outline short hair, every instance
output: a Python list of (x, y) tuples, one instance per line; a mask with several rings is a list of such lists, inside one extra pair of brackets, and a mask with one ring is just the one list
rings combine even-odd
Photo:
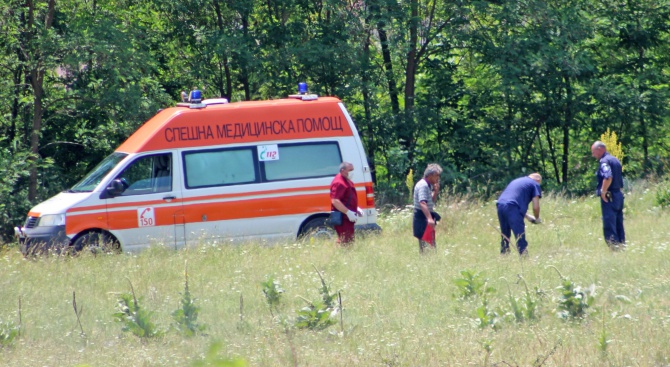
[(342, 162), (339, 167), (339, 171), (345, 170), (349, 165), (354, 166), (351, 163), (347, 162)]
[(536, 173), (531, 173), (528, 177), (536, 181), (542, 182), (542, 177), (539, 173), (535, 172)]
[(437, 174), (440, 175), (443, 171), (442, 167), (439, 164), (433, 163), (429, 164), (428, 165), (424, 172), (424, 176), (422, 177), (427, 177), (433, 174)]
[(604, 148), (606, 150), (607, 148), (605, 143), (601, 141), (596, 141), (593, 143), (593, 147), (598, 148)]

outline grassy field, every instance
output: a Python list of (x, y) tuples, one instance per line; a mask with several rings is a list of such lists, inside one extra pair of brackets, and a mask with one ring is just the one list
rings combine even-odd
[[(0, 333), (21, 322), (21, 335), (0, 349), (0, 366), (182, 366), (215, 365), (216, 359), (240, 358), (250, 366), (612, 366), (670, 366), (670, 224), (667, 213), (654, 206), (655, 188), (642, 183), (633, 185), (626, 197), (627, 251), (611, 252), (603, 242), (599, 203), (595, 198), (571, 198), (549, 194), (541, 200), (543, 225), (527, 225), (530, 257), (500, 256), (495, 203), (449, 197), (442, 200), (437, 208), (445, 220), (438, 226), (437, 251), (421, 256), (411, 232), (411, 220), (407, 209), (387, 212), (380, 221), (384, 234), (360, 239), (351, 249), (341, 249), (328, 242), (289, 243), (272, 246), (249, 244), (236, 246), (206, 245), (177, 252), (157, 246), (141, 254), (24, 259), (15, 247), (4, 248), (0, 259)], [(334, 325), (319, 331), (297, 329), (293, 326), (299, 309), (307, 305), (303, 299), (319, 300), (321, 282), (315, 269), (319, 269), (332, 292), (341, 291), (343, 312)], [(130, 292), (130, 280), (143, 309), (153, 312), (151, 319), (165, 334), (156, 338), (140, 338), (122, 330), (122, 325), (114, 320), (120, 294)], [(187, 337), (169, 328), (184, 291), (184, 269), (188, 263), (189, 290), (200, 310), (198, 322), (207, 327), (205, 334)], [(594, 291), (594, 299), (583, 318), (558, 317), (564, 282), (559, 273), (573, 286)], [(271, 314), (260, 284), (272, 276), (284, 290), (278, 309)], [(466, 287), (456, 285), (456, 280), (470, 274), (473, 295), (465, 296)], [(205, 355), (213, 344), (219, 343), (218, 358)], [(81, 314), (81, 329), (73, 307), (73, 291)], [(571, 297), (578, 307), (586, 301)], [(516, 317), (512, 300), (518, 300)], [(532, 303), (528, 310), (524, 296)], [(535, 319), (527, 319), (533, 309)]]

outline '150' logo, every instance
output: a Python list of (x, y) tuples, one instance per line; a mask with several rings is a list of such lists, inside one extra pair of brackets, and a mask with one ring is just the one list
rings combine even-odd
[(155, 224), (155, 220), (154, 209), (150, 207), (145, 207), (147, 208), (138, 208), (137, 212), (138, 214), (138, 226), (141, 227), (150, 226), (154, 226)]

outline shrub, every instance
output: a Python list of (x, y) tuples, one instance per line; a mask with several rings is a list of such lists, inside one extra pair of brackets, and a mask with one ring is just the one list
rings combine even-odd
[(470, 270), (463, 270), (459, 273), (463, 276), (455, 280), (454, 282), (460, 293), (460, 298), (467, 298), (475, 296), (482, 296), (486, 293), (490, 293), (495, 291), (494, 288), (487, 285), (488, 279), (484, 278), (480, 273), (475, 273)]
[(306, 328), (312, 330), (322, 330), (336, 323), (334, 317), (338, 312), (339, 310), (335, 302), (337, 296), (337, 292), (332, 293), (327, 285), (320, 272), (315, 267), (315, 269), (321, 280), (322, 287), (321, 287), (320, 291), (322, 299), (317, 301), (311, 302), (307, 299), (303, 298), (308, 304), (307, 306), (297, 311), (298, 316), (295, 321), (295, 326), (300, 329)]
[(185, 269), (185, 284), (184, 293), (182, 293), (181, 304), (181, 308), (176, 310), (171, 314), (175, 322), (174, 327), (185, 336), (193, 336), (204, 331), (207, 328), (203, 325), (201, 325), (197, 322), (199, 311), (199, 307), (195, 305), (195, 299), (191, 297), (188, 281), (188, 273)]
[(9, 345), (13, 343), (17, 336), (19, 335), (20, 327), (11, 322), (12, 321), (0, 322), (0, 347), (4, 347)]
[(122, 331), (131, 333), (141, 338), (152, 338), (160, 336), (162, 334), (153, 323), (151, 320), (153, 313), (141, 308), (139, 303), (136, 297), (131, 283), (132, 294), (122, 294), (118, 301), (119, 312), (114, 313), (115, 320), (123, 324)]

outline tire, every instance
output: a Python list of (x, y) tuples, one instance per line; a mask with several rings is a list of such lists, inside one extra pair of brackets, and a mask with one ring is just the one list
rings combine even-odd
[(326, 217), (319, 217), (310, 220), (304, 225), (301, 232), (299, 237), (302, 239), (310, 239), (308, 240), (316, 239), (331, 240), (335, 239), (337, 235), (335, 231), (328, 223)]
[(105, 232), (87, 232), (76, 239), (71, 247), (72, 253), (77, 254), (85, 250), (91, 252), (96, 255), (106, 253), (120, 253), (120, 245), (114, 237)]

